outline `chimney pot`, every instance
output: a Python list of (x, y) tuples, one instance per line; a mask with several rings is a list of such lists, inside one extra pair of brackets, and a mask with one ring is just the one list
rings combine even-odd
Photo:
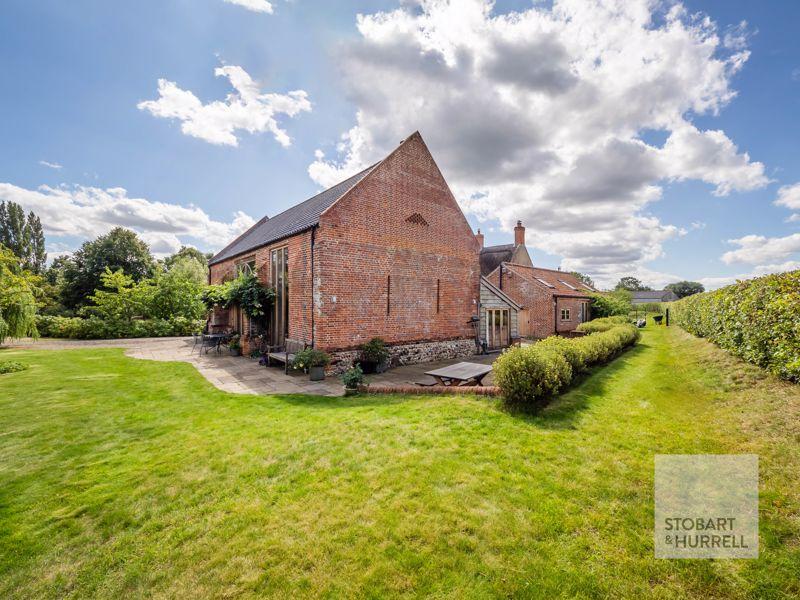
[(525, 228), (522, 224), (521, 220), (518, 220), (515, 228), (514, 229), (514, 244), (516, 248), (516, 246), (525, 245)]

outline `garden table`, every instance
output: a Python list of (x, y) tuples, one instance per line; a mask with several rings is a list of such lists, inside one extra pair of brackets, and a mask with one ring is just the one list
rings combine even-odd
[(206, 348), (206, 355), (212, 346), (214, 347), (219, 354), (221, 345), (231, 337), (229, 334), (204, 334), (203, 337), (203, 344)]
[(485, 376), (492, 371), (492, 366), (478, 363), (460, 362), (455, 364), (424, 373), (435, 379), (439, 385), (446, 386), (482, 386), (482, 381)]

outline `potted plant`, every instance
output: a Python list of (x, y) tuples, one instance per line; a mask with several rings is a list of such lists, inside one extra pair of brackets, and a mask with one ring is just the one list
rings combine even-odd
[(231, 336), (228, 346), (231, 356), (241, 356), (242, 352), (242, 349), (240, 341), (240, 337), (237, 333)]
[(323, 380), (325, 376), (324, 369), (330, 362), (330, 358), (328, 354), (323, 351), (312, 348), (307, 348), (296, 353), (292, 366), (297, 369), (301, 369), (308, 372), (311, 381), (319, 381)]
[(363, 384), (364, 381), (363, 372), (360, 366), (357, 364), (341, 375), (341, 379), (345, 387), (345, 395), (348, 396), (357, 394), (359, 385)]
[(385, 372), (388, 368), (391, 354), (384, 341), (377, 336), (362, 346), (360, 354), (359, 363), (363, 373), (368, 374)]

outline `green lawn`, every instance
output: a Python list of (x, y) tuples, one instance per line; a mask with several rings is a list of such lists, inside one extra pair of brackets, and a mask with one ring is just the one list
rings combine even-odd
[[(0, 597), (245, 597), (262, 595), (496, 597), (768, 598), (800, 595), (800, 387), (778, 381), (675, 328), (648, 328), (640, 345), (589, 377), (535, 418), (510, 414), (494, 401), (468, 397), (360, 397), (353, 399), (242, 396), (218, 392), (189, 365), (132, 360), (116, 349), (76, 351), (0, 351), (0, 359), (29, 363), (28, 371), (0, 376)], [(761, 557), (757, 560), (657, 560), (653, 558), (653, 457), (654, 453), (755, 452), (761, 456)]]

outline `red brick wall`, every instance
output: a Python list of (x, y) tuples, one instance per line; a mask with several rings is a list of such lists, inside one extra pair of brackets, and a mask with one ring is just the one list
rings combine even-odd
[[(473, 338), (473, 328), (467, 323), (472, 315), (477, 315), (480, 272), (478, 258), (479, 244), (420, 136), (410, 138), (355, 188), (323, 214), (315, 234), (314, 282), (311, 275), (311, 230), (248, 254), (211, 266), (211, 282), (216, 284), (235, 275), (237, 262), (254, 254), (259, 277), (266, 283), (269, 279), (269, 254), (272, 249), (288, 245), (290, 290), (289, 337), (312, 343), (312, 293), (316, 298), (316, 312), (313, 316), (316, 346), (329, 351), (354, 348), (377, 336), (391, 344)], [(387, 299), (387, 277), (391, 279)]]
[[(502, 279), (502, 290), (525, 309), (529, 311), (531, 327), (531, 336), (537, 338), (543, 338), (555, 333), (554, 322), (554, 310), (552, 294), (541, 286), (516, 273), (505, 272)], [(487, 277), (494, 286), (500, 287), (500, 269), (498, 268)]]
[[(577, 298), (558, 297), (557, 300), (557, 310), (556, 314), (557, 324), (557, 332), (573, 331), (580, 323), (580, 304), (587, 301)], [(561, 321), (561, 309), (570, 309), (570, 321)]]
[[(473, 337), (470, 316), (477, 314), (479, 283), (478, 242), (420, 136), (413, 135), (357, 186), (322, 215), (316, 238), (316, 292), (317, 296), (316, 339), (318, 347), (330, 350), (355, 347), (378, 335), (391, 344)], [(439, 283), (439, 309), (437, 313), (437, 279)]]
[[(311, 271), (311, 232), (307, 231), (246, 254), (210, 266), (210, 280), (212, 284), (218, 284), (231, 279), (236, 276), (236, 263), (245, 262), (255, 255), (257, 275), (264, 284), (270, 285), (270, 254), (272, 250), (284, 247), (288, 248), (289, 296), (289, 337), (311, 344), (311, 288), (312, 284)], [(234, 311), (230, 311), (229, 325), (233, 327)], [(245, 316), (245, 331), (247, 325)]]

